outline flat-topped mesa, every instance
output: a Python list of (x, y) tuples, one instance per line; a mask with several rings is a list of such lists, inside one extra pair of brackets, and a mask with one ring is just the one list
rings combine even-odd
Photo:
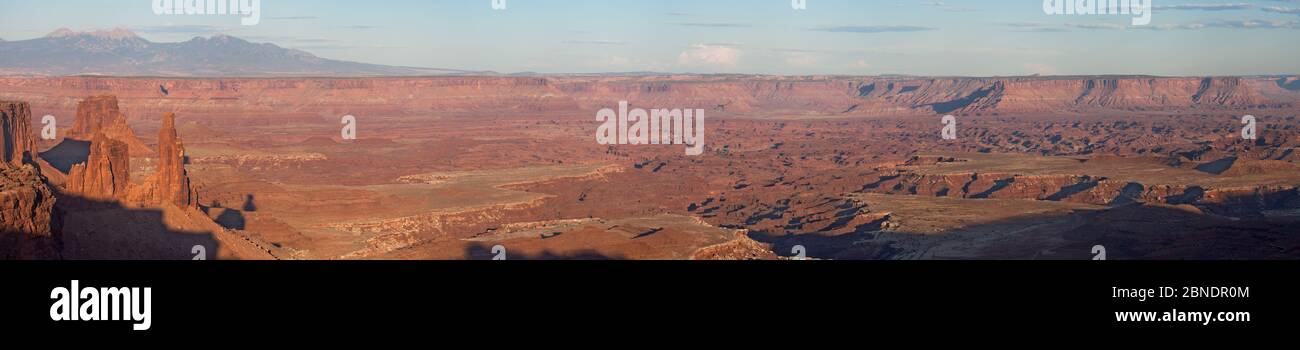
[(0, 133), (4, 141), (0, 146), (0, 162), (16, 167), (20, 167), (24, 164), (31, 164), (36, 158), (36, 149), (35, 142), (31, 135), (31, 127), (30, 108), (28, 102), (20, 102), (0, 101)]
[(182, 141), (175, 128), (175, 113), (169, 113), (164, 116), (158, 139), (158, 148), (159, 164), (157, 172), (154, 176), (155, 194), (154, 198), (159, 203), (170, 203), (182, 208), (197, 207), (197, 194), (193, 189), (185, 168), (185, 151)]
[(152, 155), (149, 148), (138, 139), (133, 131), (126, 122), (125, 116), (120, 111), (117, 97), (110, 95), (101, 95), (88, 98), (78, 103), (76, 121), (67, 134), (67, 138), (84, 141), (91, 141), (99, 132), (111, 139), (119, 141), (128, 145), (133, 156), (145, 156)]
[(129, 146), (123, 142), (111, 139), (102, 133), (97, 133), (91, 142), (89, 154), (86, 162), (74, 165), (69, 172), (67, 187), (67, 191), (93, 199), (108, 200), (119, 198), (126, 195), (130, 183)]

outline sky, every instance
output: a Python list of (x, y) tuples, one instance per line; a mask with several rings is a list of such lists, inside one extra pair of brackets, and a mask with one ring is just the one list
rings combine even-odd
[(491, 71), (506, 73), (606, 73), (629, 72), (880, 75), (891, 74), (947, 76), (1143, 74), (1174, 76), (1299, 74), (1300, 67), (1300, 0), (1154, 0), (1150, 25), (1133, 26), (1133, 15), (1048, 15), (1041, 0), (806, 0), (806, 9), (794, 9), (791, 0), (505, 0), (505, 9), (493, 9), (492, 0), (260, 0), (260, 23), (244, 26), (236, 15), (155, 15), (152, 0), (0, 0), (0, 39), (11, 41), (36, 38), (63, 27), (78, 31), (127, 28), (154, 42), (184, 41), (196, 36), (223, 34), (302, 50), (327, 58), (389, 65)]

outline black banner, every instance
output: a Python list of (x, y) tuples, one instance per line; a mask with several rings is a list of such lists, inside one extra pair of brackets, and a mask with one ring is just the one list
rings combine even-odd
[[(1071, 331), (1075, 330), (1223, 332), (1282, 329), (1296, 325), (1296, 262), (956, 261), (884, 262), (803, 261), (762, 262), (627, 262), (530, 261), (426, 262), (408, 261), (346, 262), (105, 262), (5, 262), (0, 267), (9, 283), (0, 292), (7, 329), (23, 334), (30, 332), (126, 336), (197, 336), (251, 330), (297, 333), (338, 331), (359, 334), (420, 330), (494, 332), (606, 328), (631, 332), (638, 327), (651, 327), (666, 336), (693, 326), (739, 328), (775, 325), (800, 328), (839, 327), (1017, 330)], [(60, 287), (70, 289), (75, 279), (80, 309), (88, 302), (84, 289), (150, 288), (148, 329), (134, 330), (144, 317), (115, 321), (53, 320), (60, 299), (51, 298)], [(76, 310), (82, 317), (95, 310)]]

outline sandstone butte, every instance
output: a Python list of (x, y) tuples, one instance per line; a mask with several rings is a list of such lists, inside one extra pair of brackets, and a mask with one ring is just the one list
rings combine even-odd
[(88, 98), (77, 105), (76, 120), (71, 129), (67, 133), (67, 138), (83, 141), (92, 141), (97, 135), (102, 134), (108, 138), (122, 143), (128, 146), (132, 156), (151, 156), (150, 148), (137, 138), (134, 132), (128, 125), (125, 117), (120, 110), (117, 97), (110, 95), (101, 95)]
[[(171, 113), (165, 114), (158, 138), (159, 167), (157, 171), (139, 186), (132, 186), (130, 179), (130, 156), (151, 153), (126, 124), (115, 96), (94, 96), (78, 104), (76, 121), (67, 136), (75, 140), (90, 141), (89, 154), (85, 162), (74, 165), (69, 173), (66, 190), (70, 193), (97, 200), (121, 200), (126, 202), (157, 205), (170, 204), (180, 208), (197, 208), (197, 197), (184, 168), (184, 147), (175, 127), (175, 115)], [(142, 148), (147, 152), (136, 152)]]

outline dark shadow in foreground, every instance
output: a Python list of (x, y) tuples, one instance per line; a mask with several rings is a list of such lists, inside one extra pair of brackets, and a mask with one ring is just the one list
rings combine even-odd
[[(961, 228), (947, 232), (926, 234), (902, 231), (867, 229), (839, 235), (824, 235), (816, 233), (790, 234), (751, 232), (750, 238), (770, 245), (778, 255), (791, 256), (794, 246), (804, 246), (807, 258), (888, 260), (897, 259), (938, 259), (1085, 260), (1093, 258), (1092, 247), (1099, 244), (1106, 247), (1108, 259), (1184, 260), (1188, 259), (1229, 260), (1252, 259), (1300, 259), (1300, 217), (1295, 214), (1226, 216), (1214, 213), (1224, 209), (1214, 206), (1195, 207), (1189, 206), (1146, 205), (1134, 203), (1097, 210), (1077, 210), (1065, 215), (1029, 216)], [(1286, 203), (1293, 207), (1300, 203)]]
[[(213, 234), (208, 232), (189, 232), (170, 229), (165, 223), (164, 213), (158, 209), (133, 208), (124, 206), (116, 202), (95, 200), (64, 193), (55, 194), (56, 202), (51, 225), (54, 233), (51, 237), (41, 237), (57, 250), (57, 255), (27, 256), (14, 256), (19, 259), (114, 260), (193, 260), (200, 257), (206, 260), (216, 260), (222, 246)], [(0, 253), (20, 248), (7, 243), (31, 240), (26, 232), (0, 232)]]
[(582, 250), (570, 253), (557, 253), (550, 250), (546, 250), (537, 254), (527, 254), (520, 252), (507, 249), (504, 251), (493, 251), (494, 244), (472, 243), (464, 248), (464, 259), (469, 260), (492, 260), (498, 257), (502, 257), (506, 260), (623, 260), (623, 258), (610, 256), (591, 250)]

